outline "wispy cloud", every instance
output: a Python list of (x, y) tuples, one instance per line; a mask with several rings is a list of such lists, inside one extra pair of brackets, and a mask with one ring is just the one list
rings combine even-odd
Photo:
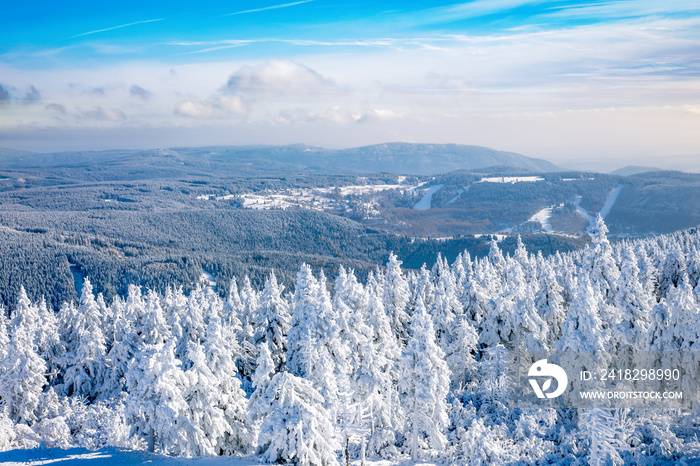
[(84, 36), (113, 30), (127, 27), (140, 24), (162, 21), (165, 18), (160, 18), (156, 19), (138, 21), (116, 26), (87, 32), (75, 35), (69, 38), (75, 38)]
[(303, 0), (300, 1), (289, 3), (259, 8), (240, 11), (226, 14), (221, 16), (228, 16), (244, 14), (259, 12), (278, 9), (290, 7), (311, 2), (312, 0)]
[(255, 39), (235, 39), (229, 40), (225, 39), (210, 41), (184, 41), (168, 42), (167, 45), (179, 47), (206, 47), (201, 49), (180, 53), (184, 55), (206, 53), (257, 44), (269, 43), (286, 44), (301, 47), (345, 47), (403, 49), (408, 47), (419, 48), (436, 48), (432, 43), (454, 42), (454, 36), (435, 36), (431, 37), (405, 38), (378, 38), (332, 41), (301, 39), (265, 38)]

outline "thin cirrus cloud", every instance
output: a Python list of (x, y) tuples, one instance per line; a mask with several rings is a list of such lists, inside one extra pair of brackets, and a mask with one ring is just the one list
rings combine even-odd
[(120, 25), (101, 29), (86, 32), (74, 35), (68, 38), (76, 38), (85, 36), (114, 30), (142, 24), (157, 22), (161, 21), (165, 18), (156, 18), (158, 19), (143, 20)]
[(288, 3), (269, 6), (260, 8), (244, 10), (230, 13), (221, 16), (232, 16), (237, 15), (254, 13), (273, 10), (286, 8), (308, 3), (312, 2), (314, 0), (304, 0), (300, 1)]

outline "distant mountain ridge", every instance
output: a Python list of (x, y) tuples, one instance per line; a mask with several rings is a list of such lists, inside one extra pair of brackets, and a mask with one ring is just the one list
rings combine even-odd
[(141, 163), (162, 169), (170, 166), (176, 168), (188, 165), (196, 167), (204, 172), (213, 171), (219, 174), (230, 171), (248, 174), (255, 168), (267, 173), (291, 170), (308, 173), (333, 174), (353, 174), (381, 172), (414, 175), (434, 175), (459, 170), (471, 170), (496, 166), (511, 167), (520, 171), (544, 172), (561, 171), (559, 167), (548, 161), (484, 147), (453, 144), (388, 143), (347, 149), (335, 150), (305, 145), (265, 146), (261, 145), (139, 150), (86, 151), (39, 154), (0, 149), (0, 168), (42, 168), (99, 165), (126, 165)]
[(631, 176), (646, 173), (652, 172), (665, 171), (663, 169), (654, 167), (641, 166), (631, 165), (627, 165), (629, 166), (622, 167), (610, 172), (611, 175), (624, 176)]

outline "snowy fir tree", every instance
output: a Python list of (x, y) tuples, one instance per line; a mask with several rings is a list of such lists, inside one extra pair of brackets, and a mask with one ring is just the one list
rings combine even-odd
[(390, 254), (383, 281), (384, 301), (384, 308), (389, 317), (392, 326), (398, 334), (398, 338), (401, 345), (405, 344), (408, 338), (408, 325), (409, 317), (407, 311), (407, 307), (410, 297), (410, 292), (408, 284), (401, 269), (401, 263), (394, 254)]
[(411, 318), (410, 335), (409, 340), (401, 355), (400, 366), (400, 392), (402, 396), (402, 407), (406, 413), (408, 445), (413, 461), (418, 459), (419, 451), (428, 448), (439, 452), (444, 449), (446, 440), (444, 432), (448, 421), (446, 399), (449, 389), (449, 369), (444, 359), (444, 352), (436, 345), (434, 329), (430, 318), (420, 298)]
[(276, 276), (272, 272), (267, 279), (261, 296), (256, 318), (257, 326), (254, 338), (254, 343), (257, 348), (266, 343), (270, 348), (273, 361), (277, 371), (285, 367), (287, 347), (286, 339), (291, 325), (291, 316), (288, 302), (282, 296), (284, 288), (278, 285)]
[(617, 466), (623, 464), (623, 460), (617, 451), (615, 445), (616, 441), (613, 423), (613, 416), (608, 409), (594, 408), (584, 412), (581, 418), (583, 428), (587, 431), (589, 443), (588, 462), (592, 466), (605, 466), (610, 465)]
[(66, 356), (62, 358), (65, 369), (63, 388), (67, 395), (81, 395), (93, 400), (102, 389), (106, 371), (106, 338), (102, 327), (105, 317), (104, 312), (95, 300), (89, 279), (84, 280), (79, 307), (67, 317), (73, 320), (66, 325), (72, 330), (65, 337), (63, 344)]
[(334, 434), (334, 427), (329, 415), (323, 406), (323, 399), (309, 382), (286, 371), (274, 374), (267, 384), (265, 391), (256, 399), (258, 415), (262, 420), (258, 436), (258, 450), (262, 460), (270, 463), (287, 462), (305, 466), (318, 465), (322, 466), (338, 464), (336, 452), (341, 447)]
[[(608, 366), (609, 351), (650, 355), (645, 361), (629, 358), (621, 366), (683, 367), (680, 388), (691, 393), (696, 389), (700, 370), (681, 355), (696, 355), (700, 346), (700, 232), (694, 230), (633, 240), (609, 241), (601, 217), (592, 228), (591, 243), (583, 250), (546, 256), (529, 254), (521, 241), (510, 255), (494, 239), (486, 255), (460, 253), (452, 262), (440, 255), (432, 266), (405, 270), (397, 256), (391, 255), (385, 269), (372, 270), (365, 279), (340, 266), (331, 284), (320, 271), (302, 264), (295, 280), (281, 285), (276, 274), (269, 275), (261, 291), (245, 278), (220, 294), (205, 284), (195, 283), (187, 294), (180, 285), (163, 284), (164, 293), (132, 286), (107, 304), (86, 279), (78, 300), (61, 304), (57, 313), (42, 300), (34, 304), (22, 287), (11, 310), (0, 314), (0, 449), (61, 447), (149, 449), (167, 455), (192, 456), (226, 455), (256, 461), (320, 465), (360, 458), (397, 465), (412, 456), (446, 464), (676, 464), (700, 450), (693, 400), (671, 411), (640, 409), (520, 409), (510, 404), (516, 389), (512, 369), (518, 353), (560, 351), (582, 369)], [(669, 383), (653, 382), (650, 389), (665, 390)]]
[(207, 446), (205, 432), (188, 418), (190, 407), (184, 395), (191, 386), (187, 376), (181, 367), (181, 362), (175, 358), (175, 346), (173, 340), (161, 345), (131, 361), (127, 381), (129, 392), (126, 408), (126, 415), (132, 427), (132, 433), (146, 440), (149, 451), (159, 451), (166, 454), (192, 456), (200, 453), (200, 449)]
[(44, 387), (47, 383), (45, 375), (46, 371), (46, 363), (37, 353), (37, 344), (38, 310), (30, 302), (22, 286), (14, 316), (12, 320), (11, 339), (6, 345), (5, 356), (0, 363), (0, 406), (4, 414), (12, 421), (18, 424), (33, 425), (38, 419), (37, 414)]

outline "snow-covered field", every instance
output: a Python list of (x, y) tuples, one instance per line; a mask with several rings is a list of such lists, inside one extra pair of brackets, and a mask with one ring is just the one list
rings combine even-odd
[(618, 197), (624, 186), (622, 185), (618, 185), (611, 191), (606, 200), (600, 212), (601, 217), (605, 219), (616, 202)]
[(533, 215), (528, 219), (528, 222), (539, 222), (541, 226), (543, 231), (548, 233), (555, 232), (550, 222), (551, 217), (553, 213), (554, 206), (550, 206), (552, 207), (547, 207), (539, 211)]
[(344, 201), (339, 201), (338, 196), (344, 198), (351, 196), (367, 195), (384, 191), (399, 189), (405, 192), (411, 192), (421, 187), (424, 183), (410, 185), (405, 183), (405, 177), (399, 177), (398, 184), (374, 184), (294, 189), (287, 189), (276, 191), (267, 191), (237, 195), (230, 194), (219, 196), (212, 194), (202, 194), (195, 197), (199, 200), (219, 201), (239, 198), (244, 208), (262, 210), (300, 208), (322, 211), (333, 209), (342, 209), (346, 208)]
[(486, 182), (493, 183), (510, 183), (527, 182), (531, 182), (544, 181), (545, 179), (539, 176), (503, 176), (499, 177), (485, 177), (478, 181), (480, 183)]
[(413, 208), (416, 210), (427, 210), (431, 208), (432, 204), (432, 198), (435, 193), (443, 187), (442, 183), (430, 187), (426, 192), (419, 202), (415, 204)]

